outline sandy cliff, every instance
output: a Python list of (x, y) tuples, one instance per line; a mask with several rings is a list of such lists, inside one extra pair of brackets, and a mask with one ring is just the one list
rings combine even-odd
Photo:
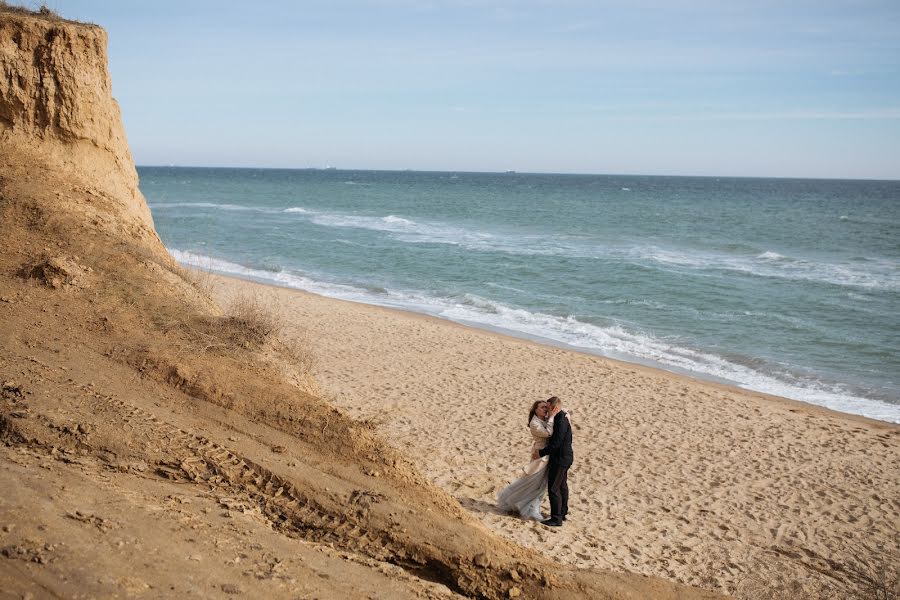
[(426, 482), (407, 460), (374, 435), (370, 426), (349, 419), (320, 398), (302, 368), (305, 349), (281, 342), (251, 305), (222, 310), (164, 253), (141, 195), (106, 66), (106, 37), (103, 29), (0, 9), (0, 427), (0, 579), (4, 593), (45, 597), (150, 597), (217, 596), (352, 598), (388, 597), (579, 598), (706, 598), (714, 595), (652, 578), (567, 568), (491, 534), (447, 495)]
[(138, 188), (138, 178), (128, 146), (118, 106), (112, 95), (111, 79), (107, 67), (106, 34), (103, 28), (7, 12), (0, 22), (0, 144), (2, 161), (9, 167), (11, 163), (24, 164), (35, 172), (44, 169), (82, 183), (83, 187), (114, 202), (115, 213), (120, 226), (127, 227), (129, 233), (152, 239), (156, 239), (149, 210)]

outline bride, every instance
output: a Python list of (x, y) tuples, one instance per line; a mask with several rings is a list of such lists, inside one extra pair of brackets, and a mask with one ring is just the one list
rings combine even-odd
[[(543, 518), (540, 512), (540, 507), (544, 496), (547, 490), (547, 473), (548, 457), (541, 457), (530, 462), (524, 469), (524, 474), (498, 493), (497, 505), (501, 510), (510, 511), (518, 511), (523, 518), (541, 521)], [(549, 405), (544, 401), (536, 401), (531, 408), (528, 419), (528, 426), (534, 441), (529, 457), (533, 451), (544, 448), (552, 434), (553, 426), (552, 420), (548, 421)]]

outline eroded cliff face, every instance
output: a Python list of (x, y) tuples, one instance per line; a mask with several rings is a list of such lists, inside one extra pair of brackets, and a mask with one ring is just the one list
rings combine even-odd
[[(112, 96), (111, 78), (107, 69), (107, 35), (101, 27), (0, 10), (0, 162), (8, 178), (22, 179), (13, 173), (23, 170), (32, 177), (45, 173), (81, 182), (81, 190), (106, 199), (106, 208), (130, 230), (129, 234), (157, 241), (149, 210), (138, 188), (138, 178), (128, 146), (118, 104)], [(71, 205), (58, 208), (75, 208)]]

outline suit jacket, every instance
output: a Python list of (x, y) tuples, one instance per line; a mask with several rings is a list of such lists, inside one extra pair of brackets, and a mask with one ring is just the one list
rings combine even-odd
[(561, 410), (554, 418), (554, 423), (553, 432), (548, 442), (547, 446), (539, 451), (540, 456), (549, 456), (551, 464), (562, 467), (570, 467), (573, 463), (574, 457), (572, 447), (572, 432), (570, 423), (566, 413)]

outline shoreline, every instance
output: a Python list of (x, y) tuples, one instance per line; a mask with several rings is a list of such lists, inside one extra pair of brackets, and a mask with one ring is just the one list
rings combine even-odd
[[(337, 302), (343, 302), (430, 319), (503, 337), (531, 343), (544, 347), (557, 348), (566, 352), (571, 352), (612, 362), (627, 367), (640, 368), (684, 378), (690, 381), (722, 387), (726, 389), (759, 397), (768, 401), (784, 403), (814, 412), (821, 411), (825, 413), (872, 423), (900, 427), (900, 423), (876, 418), (862, 414), (838, 410), (819, 404), (760, 391), (744, 387), (733, 381), (700, 372), (690, 371), (635, 357), (620, 358), (572, 345), (545, 337), (477, 322), (462, 322), (424, 311), (418, 311), (408, 308), (383, 304), (338, 298), (250, 276), (242, 277), (236, 274), (202, 268), (191, 263), (179, 263), (185, 267), (202, 274), (279, 289), (310, 295)], [(870, 402), (884, 404), (878, 401), (868, 400)]]
[[(421, 473), (495, 533), (575, 567), (636, 572), (730, 593), (747, 578), (805, 580), (815, 568), (830, 569), (818, 560), (846, 562), (861, 552), (871, 556), (875, 546), (900, 556), (900, 476), (900, 425), (573, 350), (564, 349), (423, 314), (326, 297), (300, 290), (209, 274), (209, 283), (215, 299), (225, 308), (234, 298), (249, 297), (259, 300), (286, 324), (285, 336), (299, 340), (317, 359), (313, 372), (324, 399), (349, 416), (368, 424), (385, 440), (411, 458)], [(559, 530), (548, 532), (542, 525), (496, 511), (495, 495), (518, 475), (532, 444), (524, 422), (530, 402), (553, 395), (560, 396), (573, 415), (575, 464), (570, 471), (570, 520)]]

